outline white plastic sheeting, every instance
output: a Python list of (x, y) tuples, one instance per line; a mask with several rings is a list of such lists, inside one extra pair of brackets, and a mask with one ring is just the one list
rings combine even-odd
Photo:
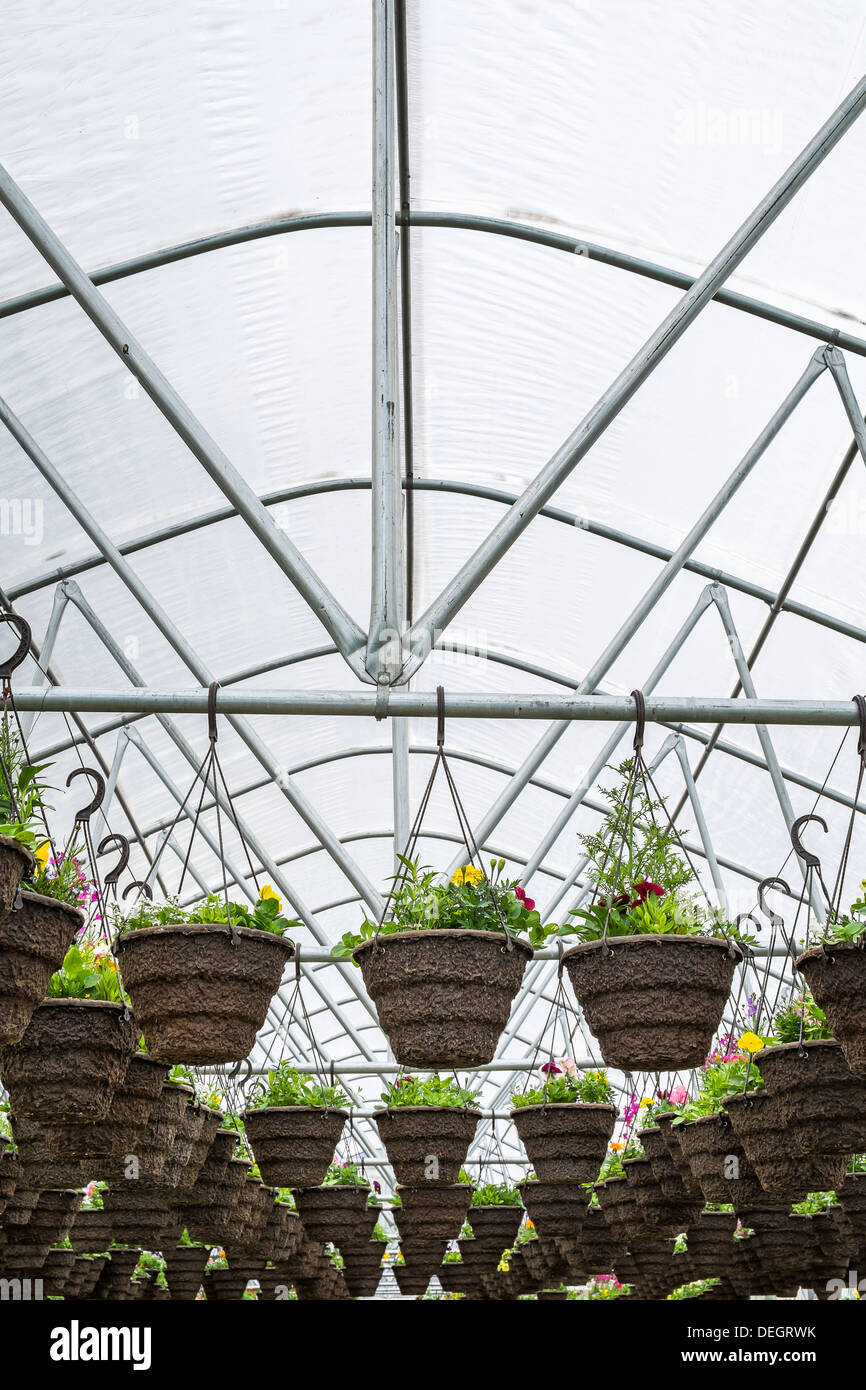
[[(691, 4), (688, 0), (408, 1), (411, 199), (415, 212), (480, 214), (565, 233), (697, 275), (850, 89), (866, 62), (866, 2)], [(269, 218), (370, 210), (371, 7), (356, 0), (152, 3), (49, 0), (37, 10), (12, 0), (4, 22), (0, 159), (88, 271)], [(370, 580), (370, 492), (328, 485), (371, 475), (371, 230), (351, 226), (301, 231), (210, 252), (109, 284), (103, 292), (252, 487), (263, 496), (319, 483), (317, 495), (274, 502), (273, 515), (354, 618), (366, 629)], [(563, 251), (487, 233), (434, 227), (412, 232), (416, 475), (518, 495), (675, 302), (679, 291)], [(682, 539), (802, 372), (817, 342), (752, 316), (712, 303), (554, 498), (556, 507), (670, 550)], [(116, 544), (222, 509), (225, 500), (82, 313), (68, 297), (0, 319), (0, 391)], [(659, 572), (661, 560), (560, 521), (539, 519), (460, 613), (445, 638), (480, 650), (474, 657), (435, 652), (414, 680), (418, 689), (533, 691), (579, 681)], [(132, 567), (219, 679), (275, 662), (254, 684), (345, 689), (355, 680), (336, 654), (279, 665), (329, 645), (326, 633), (240, 519), (212, 523), (131, 555)], [(866, 267), (861, 252), (866, 126), (861, 119), (746, 260), (729, 287), (866, 339)], [(109, 566), (85, 567), (93, 546), (5, 432), (0, 433), (1, 584), (42, 639), (54, 594), (53, 572), (67, 567), (146, 685), (166, 688), (196, 683)], [(825, 613), (844, 632), (783, 612), (753, 671), (760, 696), (845, 699), (864, 686), (866, 468), (856, 459), (791, 588), (789, 601)], [(696, 560), (776, 594), (852, 439), (840, 398), (826, 372), (698, 548)], [(367, 720), (265, 718), (253, 721), (273, 753), (371, 880), (381, 885), (393, 866), (390, 725)], [(240, 810), (330, 940), (358, 921), (356, 891), (242, 743), (225, 728), (220, 751)], [(790, 846), (767, 773), (718, 749), (698, 782), (712, 835), (724, 872), (737, 911), (752, 905), (755, 878), (778, 871)], [(428, 605), (502, 514), (502, 503), (441, 490), (416, 494), (416, 614)], [(610, 727), (573, 725), (488, 841), (519, 871), (610, 732)], [(544, 732), (537, 723), (452, 721), (448, 744), (491, 765), (455, 764), (467, 808), (479, 820)], [(642, 684), (707, 582), (682, 572), (615, 664), (604, 687), (622, 693)], [(658, 687), (661, 694), (730, 695), (736, 682), (730, 644), (712, 607)], [(118, 687), (126, 678), (72, 605), (62, 621), (52, 667), (60, 684)], [(384, 1056), (384, 1042), (348, 978), (329, 966), (319, 976), (343, 1012), (316, 1014), (321, 1041), (337, 1060), (360, 1058), (343, 1022), (361, 1028), (370, 1055)], [(134, 748), (125, 755), (119, 786), (152, 848), (175, 809), (169, 794)], [(0, 299), (5, 302), (54, 281), (38, 254), (7, 215), (0, 217)], [(822, 783), (840, 732), (777, 728), (772, 737), (786, 771)], [(542, 907), (578, 859), (578, 838), (598, 817), (584, 805), (558, 837), (529, 886)], [(456, 852), (445, 790), (431, 805), (423, 857), (445, 867)], [(191, 772), (155, 718), (136, 725), (182, 791)], [(731, 607), (746, 654), (768, 613), (767, 602), (731, 588)], [(429, 767), (434, 729), (410, 722), (412, 811)], [(514, 1058), (532, 1052), (548, 1005), (530, 1009), (504, 1050)], [(67, 739), (62, 718), (40, 715), (32, 734), (38, 750)], [(847, 811), (830, 802), (824, 853), (833, 865)], [(830, 782), (850, 795), (856, 770), (852, 734)], [(118, 720), (86, 717), (109, 763)], [(866, 359), (845, 353), (860, 408), (866, 410)], [(760, 754), (754, 730), (728, 727), (724, 742)], [(787, 784), (796, 813), (810, 811), (815, 795), (794, 779)], [(670, 758), (658, 778), (675, 800), (683, 779)], [(204, 720), (177, 721), (197, 750), (205, 744)], [(220, 875), (203, 845), (192, 862), (212, 884)], [(866, 844), (858, 827), (850, 879), (856, 887)], [(116, 803), (111, 828), (130, 829)], [(649, 730), (650, 755), (665, 732)]]

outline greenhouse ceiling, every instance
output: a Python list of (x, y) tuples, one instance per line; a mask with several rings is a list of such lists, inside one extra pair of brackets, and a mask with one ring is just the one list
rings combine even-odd
[[(834, 873), (857, 793), (855, 694), (863, 689), (866, 502), (866, 270), (861, 252), (862, 171), (866, 154), (866, 4), (790, 2), (720, 7), (675, 3), (395, 0), (148, 6), (56, 3), (6, 13), (0, 183), (0, 511), (2, 607), (29, 623), (34, 646), (11, 683), (32, 753), (55, 763), (56, 786), (81, 763), (102, 769), (107, 789), (93, 826), (130, 840), (129, 878), (172, 894), (188, 855), (187, 900), (223, 887), (252, 902), (258, 877), (271, 883), (295, 918), (307, 1020), (292, 1005), (296, 965), (290, 965), (248, 1062), (217, 1078), (231, 1091), (283, 1058), (332, 1068), (362, 1107), (348, 1149), (368, 1165), (385, 1165), (370, 1111), (397, 1068), (357, 969), (328, 955), (332, 944), (380, 911), (437, 752), (437, 687), (444, 688), (445, 749), (483, 860), (502, 857), (548, 920), (562, 921), (588, 894), (580, 838), (598, 828), (612, 765), (630, 754), (637, 689), (646, 695), (646, 757), (709, 887), (735, 913), (755, 911), (758, 884), (782, 873), (776, 909), (794, 921), (802, 887), (790, 824), (818, 806), (829, 831), (808, 833)], [(519, 1174), (526, 1159), (507, 1116), (509, 1096), (543, 1052), (558, 978), (552, 947), (530, 966), (494, 1060), (474, 1073), (487, 1115), (469, 1157)], [(212, 797), (191, 840), (190, 782), (208, 747), (208, 690), (215, 681), (220, 761), (237, 818), (220, 851)], [(454, 873), (467, 855), (446, 783), (437, 781), (416, 846), (423, 863)], [(855, 813), (848, 887), (857, 891), (866, 839)], [(598, 1062), (597, 1043), (584, 1025), (574, 1056)], [(71, 825), (80, 782), (56, 810)]]

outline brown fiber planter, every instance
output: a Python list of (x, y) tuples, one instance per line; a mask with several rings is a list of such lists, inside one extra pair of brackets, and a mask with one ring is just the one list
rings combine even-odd
[(318, 1244), (330, 1242), (339, 1247), (344, 1240), (370, 1239), (379, 1214), (379, 1207), (366, 1205), (371, 1189), (347, 1185), (335, 1184), (296, 1191), (295, 1198), (304, 1231), (309, 1240)]
[(85, 919), (78, 909), (53, 898), (21, 891), (22, 906), (18, 910), (0, 913), (0, 1046), (20, 1042), (35, 1009), (45, 997), (50, 978), (61, 966), (66, 952)]
[(637, 1137), (650, 1161), (654, 1175), (663, 1196), (674, 1200), (687, 1199), (702, 1199), (702, 1191), (692, 1175), (690, 1165), (682, 1154), (679, 1138), (681, 1127), (676, 1127), (672, 1132), (675, 1137), (676, 1153), (680, 1161), (678, 1165), (673, 1152), (673, 1143), (669, 1143), (665, 1136), (671, 1132), (670, 1126), (674, 1116), (664, 1126), (648, 1127), (638, 1130)]
[(85, 1208), (77, 1212), (70, 1231), (69, 1237), (73, 1251), (77, 1254), (97, 1254), (106, 1252), (114, 1239), (114, 1224), (110, 1213), (102, 1209)]
[(649, 1157), (626, 1160), (623, 1165), (628, 1183), (634, 1192), (639, 1215), (653, 1236), (660, 1239), (674, 1237), (696, 1220), (704, 1205), (703, 1198), (686, 1198), (682, 1184), (676, 1196), (665, 1196), (656, 1177)]
[(0, 835), (0, 918), (12, 909), (20, 886), (25, 874), (29, 876), (35, 871), (36, 861), (30, 850), (18, 841), (10, 837)]
[(545, 1239), (556, 1236), (563, 1236), (577, 1240), (583, 1226), (587, 1209), (587, 1193), (578, 1182), (553, 1182), (524, 1180), (518, 1185), (528, 1214), (539, 1235)]
[(866, 1076), (866, 949), (863, 944), (851, 942), (817, 947), (804, 953), (795, 962), (818, 1005), (825, 1013), (835, 1037), (842, 1045), (849, 1068), (858, 1076)]
[(573, 988), (607, 1064), (626, 1071), (656, 1071), (695, 1067), (704, 1062), (729, 994), (736, 964), (743, 958), (740, 949), (718, 938), (636, 935), (586, 943), (567, 950), (562, 958)]
[(123, 1081), (114, 1093), (106, 1118), (95, 1123), (79, 1122), (53, 1128), (56, 1146), (69, 1156), (78, 1160), (91, 1160), (93, 1172), (106, 1177), (110, 1176), (114, 1164), (138, 1154), (137, 1141), (148, 1121), (160, 1094), (168, 1070), (165, 1064), (156, 1062), (144, 1053), (133, 1053)]
[(509, 950), (505, 933), (443, 929), (385, 935), (357, 946), (352, 954), (361, 969), (366, 990), (375, 1004), (380, 1022), (398, 1062), (408, 1067), (432, 1069), (470, 1067), (492, 1060), (533, 950), (520, 940)]
[(744, 1149), (764, 1190), (763, 1203), (768, 1202), (767, 1194), (774, 1194), (790, 1202), (801, 1201), (810, 1191), (829, 1191), (842, 1182), (845, 1169), (845, 1157), (811, 1153), (806, 1155), (793, 1146), (781, 1104), (765, 1090), (725, 1097), (725, 1107), (736, 1135)]
[(401, 1236), (411, 1243), (456, 1239), (469, 1210), (473, 1189), (469, 1184), (458, 1183), (448, 1187), (406, 1187), (397, 1189), (403, 1205), (394, 1212)]
[(398, 1106), (373, 1113), (373, 1117), (398, 1183), (405, 1186), (448, 1185), (456, 1183), (477, 1127), (479, 1115), (474, 1109), (443, 1106)]
[(679, 1138), (682, 1151), (690, 1165), (692, 1175), (699, 1186), (706, 1202), (741, 1205), (768, 1201), (767, 1195), (728, 1116), (722, 1113), (702, 1117), (690, 1123), (674, 1126)]
[(243, 1060), (249, 1054), (294, 948), (291, 941), (266, 931), (238, 928), (239, 943), (233, 946), (228, 927), (209, 925), (184, 925), (146, 929), (122, 934), (115, 943), (125, 983), (151, 1055), (159, 1061), (192, 1065), (219, 1064)]
[(544, 1105), (517, 1107), (511, 1110), (510, 1115), (538, 1179), (543, 1182), (588, 1182), (596, 1179), (614, 1129), (617, 1114), (616, 1107), (608, 1104), (555, 1103)]
[(308, 1106), (248, 1108), (242, 1115), (246, 1134), (263, 1179), (269, 1186), (290, 1188), (317, 1187), (324, 1181), (349, 1113), (341, 1109), (324, 1109)]
[(137, 1025), (120, 1003), (82, 999), (48, 999), (37, 1007), (20, 1042), (0, 1050), (0, 1073), (10, 1095), (13, 1112), (23, 1119), (31, 1119), (50, 1125), (82, 1120), (100, 1120), (106, 1116), (114, 1093), (123, 1080), (138, 1036)]
[(494, 1251), (498, 1255), (512, 1246), (522, 1223), (524, 1214), (523, 1208), (510, 1204), (480, 1206), (470, 1210), (470, 1223), (473, 1233), (475, 1246)]
[(801, 1044), (793, 1043), (765, 1048), (755, 1056), (755, 1063), (769, 1093), (778, 1099), (791, 1137), (804, 1153), (816, 1152), (847, 1155), (866, 1151), (866, 1080), (854, 1075), (849, 1068), (840, 1043), (834, 1040), (805, 1041)]

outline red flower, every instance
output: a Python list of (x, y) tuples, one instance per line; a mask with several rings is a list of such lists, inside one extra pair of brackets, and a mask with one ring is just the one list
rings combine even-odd
[(524, 907), (530, 912), (534, 910), (535, 906), (535, 901), (527, 897), (525, 891), (522, 886), (517, 886), (514, 891), (517, 899), (522, 902)]
[(542, 1073), (550, 1075), (560, 1074), (561, 1070), (554, 1062), (549, 1062), (542, 1065), (540, 1069)]
[(644, 903), (648, 895), (652, 893), (660, 898), (666, 894), (664, 888), (657, 884), (646, 879), (639, 883), (632, 885), (632, 891), (637, 895), (634, 901), (630, 905), (633, 907)]

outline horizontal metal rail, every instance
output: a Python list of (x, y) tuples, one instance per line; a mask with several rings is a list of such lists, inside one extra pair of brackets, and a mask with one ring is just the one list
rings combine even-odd
[[(436, 692), (389, 691), (383, 700), (373, 691), (259, 690), (219, 690), (216, 709), (226, 715), (358, 716), (412, 718), (434, 718), (437, 712)], [(674, 697), (649, 697), (646, 702), (646, 721), (657, 723), (686, 720), (698, 723), (798, 725), (847, 727), (859, 723), (854, 701), (737, 699), (690, 696)], [(447, 717), (633, 722), (636, 706), (630, 697), (611, 695), (558, 695), (531, 693), (445, 693), (445, 713)], [(204, 687), (175, 690), (146, 688), (104, 689), (60, 687), (18, 687), (13, 693), (19, 710), (42, 712), (88, 712), (188, 714), (207, 714), (209, 691)]]

